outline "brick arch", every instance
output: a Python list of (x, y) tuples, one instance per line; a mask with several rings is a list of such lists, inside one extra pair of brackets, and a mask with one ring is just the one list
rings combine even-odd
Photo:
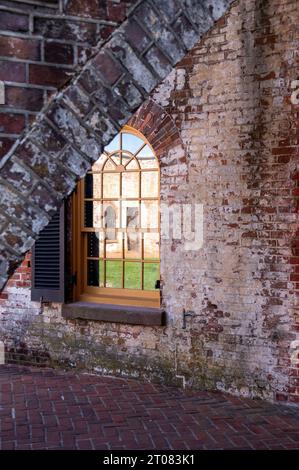
[(83, 177), (93, 162), (121, 128), (147, 99), (155, 88), (196, 43), (227, 10), (233, 0), (167, 0), (162, 3), (158, 0), (142, 0), (133, 6), (126, 19), (105, 44), (101, 43), (96, 53), (48, 104), (39, 114), (34, 124), (1, 161), (0, 168), (0, 192), (1, 196), (0, 215), (0, 289), (4, 286), (9, 276), (35, 242), (40, 231), (46, 226), (64, 198), (72, 192), (78, 179)]
[(161, 161), (164, 155), (171, 149), (177, 146), (181, 147), (182, 151), (182, 154), (185, 154), (183, 145), (179, 130), (171, 116), (159, 105), (151, 98), (144, 103), (129, 121), (128, 125), (141, 132), (146, 138), (152, 146), (158, 159)]

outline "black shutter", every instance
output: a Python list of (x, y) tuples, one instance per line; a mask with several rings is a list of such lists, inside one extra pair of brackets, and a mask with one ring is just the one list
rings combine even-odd
[(41, 232), (34, 246), (32, 253), (32, 280), (31, 301), (60, 302), (65, 302), (65, 204), (63, 203), (61, 209), (55, 214), (50, 222)]

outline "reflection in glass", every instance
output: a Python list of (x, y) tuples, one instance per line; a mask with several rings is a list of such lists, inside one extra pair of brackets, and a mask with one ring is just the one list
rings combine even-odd
[(156, 282), (160, 279), (159, 268), (159, 264), (157, 263), (144, 263), (144, 289), (147, 290), (156, 290)]
[(119, 198), (120, 194), (120, 174), (118, 173), (104, 173), (103, 176), (103, 197), (106, 198)]
[(106, 287), (113, 288), (122, 288), (122, 279), (123, 263), (120, 261), (106, 261)]
[(123, 247), (122, 240), (122, 233), (115, 233), (115, 237), (112, 242), (110, 239), (106, 239), (106, 258), (122, 258), (122, 245)]
[(141, 259), (141, 237), (139, 233), (128, 233), (126, 234), (125, 243), (125, 257), (128, 259)]
[(143, 234), (144, 242), (144, 259), (148, 259), (157, 260), (159, 259), (159, 233), (145, 233)]
[(126, 172), (122, 173), (122, 197), (125, 198), (138, 198), (139, 196), (139, 173), (137, 172), (131, 172), (125, 173)]
[(107, 153), (112, 153), (114, 151), (119, 149), (120, 147), (120, 134), (118, 134), (112, 141), (109, 145), (105, 147), (104, 151)]
[(149, 172), (145, 171), (147, 172), (142, 172), (141, 187), (142, 188), (141, 192), (141, 196), (142, 198), (151, 197), (158, 197), (159, 193), (159, 187), (158, 176), (159, 176), (157, 171), (151, 171)]
[(144, 145), (144, 141), (140, 138), (130, 133), (122, 133), (122, 149), (127, 150), (128, 150), (133, 154), (134, 154), (139, 150), (142, 145)]
[(141, 289), (141, 272), (142, 267), (140, 262), (125, 262), (125, 278), (124, 287), (128, 289)]
[(159, 215), (159, 209), (157, 204), (156, 201), (142, 201), (141, 204), (141, 227), (144, 229), (157, 229), (158, 227)]
[(102, 170), (103, 165), (105, 162), (107, 158), (107, 155), (103, 154), (102, 154), (98, 160), (93, 164), (92, 169), (93, 172), (100, 171)]
[(90, 228), (102, 228), (102, 205), (100, 201), (85, 201), (85, 206), (84, 223), (85, 227)]
[(85, 180), (85, 198), (94, 198), (96, 199), (101, 198), (101, 174), (93, 173), (95, 174), (87, 174)]

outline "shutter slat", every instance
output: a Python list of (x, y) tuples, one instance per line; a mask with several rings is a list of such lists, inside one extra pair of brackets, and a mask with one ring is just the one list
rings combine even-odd
[(50, 222), (41, 232), (38, 239), (35, 244), (32, 254), (32, 282), (31, 299), (35, 301), (41, 300), (46, 301), (64, 302), (65, 280), (65, 261), (64, 257), (65, 233), (65, 206), (64, 203), (60, 210), (55, 214)]

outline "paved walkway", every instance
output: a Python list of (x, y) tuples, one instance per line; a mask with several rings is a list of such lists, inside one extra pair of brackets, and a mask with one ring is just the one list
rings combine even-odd
[(142, 383), (130, 380), (64, 372), (48, 369), (38, 369), (6, 365), (0, 367), (0, 449), (7, 449), (147, 449), (192, 449), (299, 449), (299, 408), (278, 406), (263, 402), (236, 398), (221, 393), (199, 392), (186, 392), (175, 388)]

